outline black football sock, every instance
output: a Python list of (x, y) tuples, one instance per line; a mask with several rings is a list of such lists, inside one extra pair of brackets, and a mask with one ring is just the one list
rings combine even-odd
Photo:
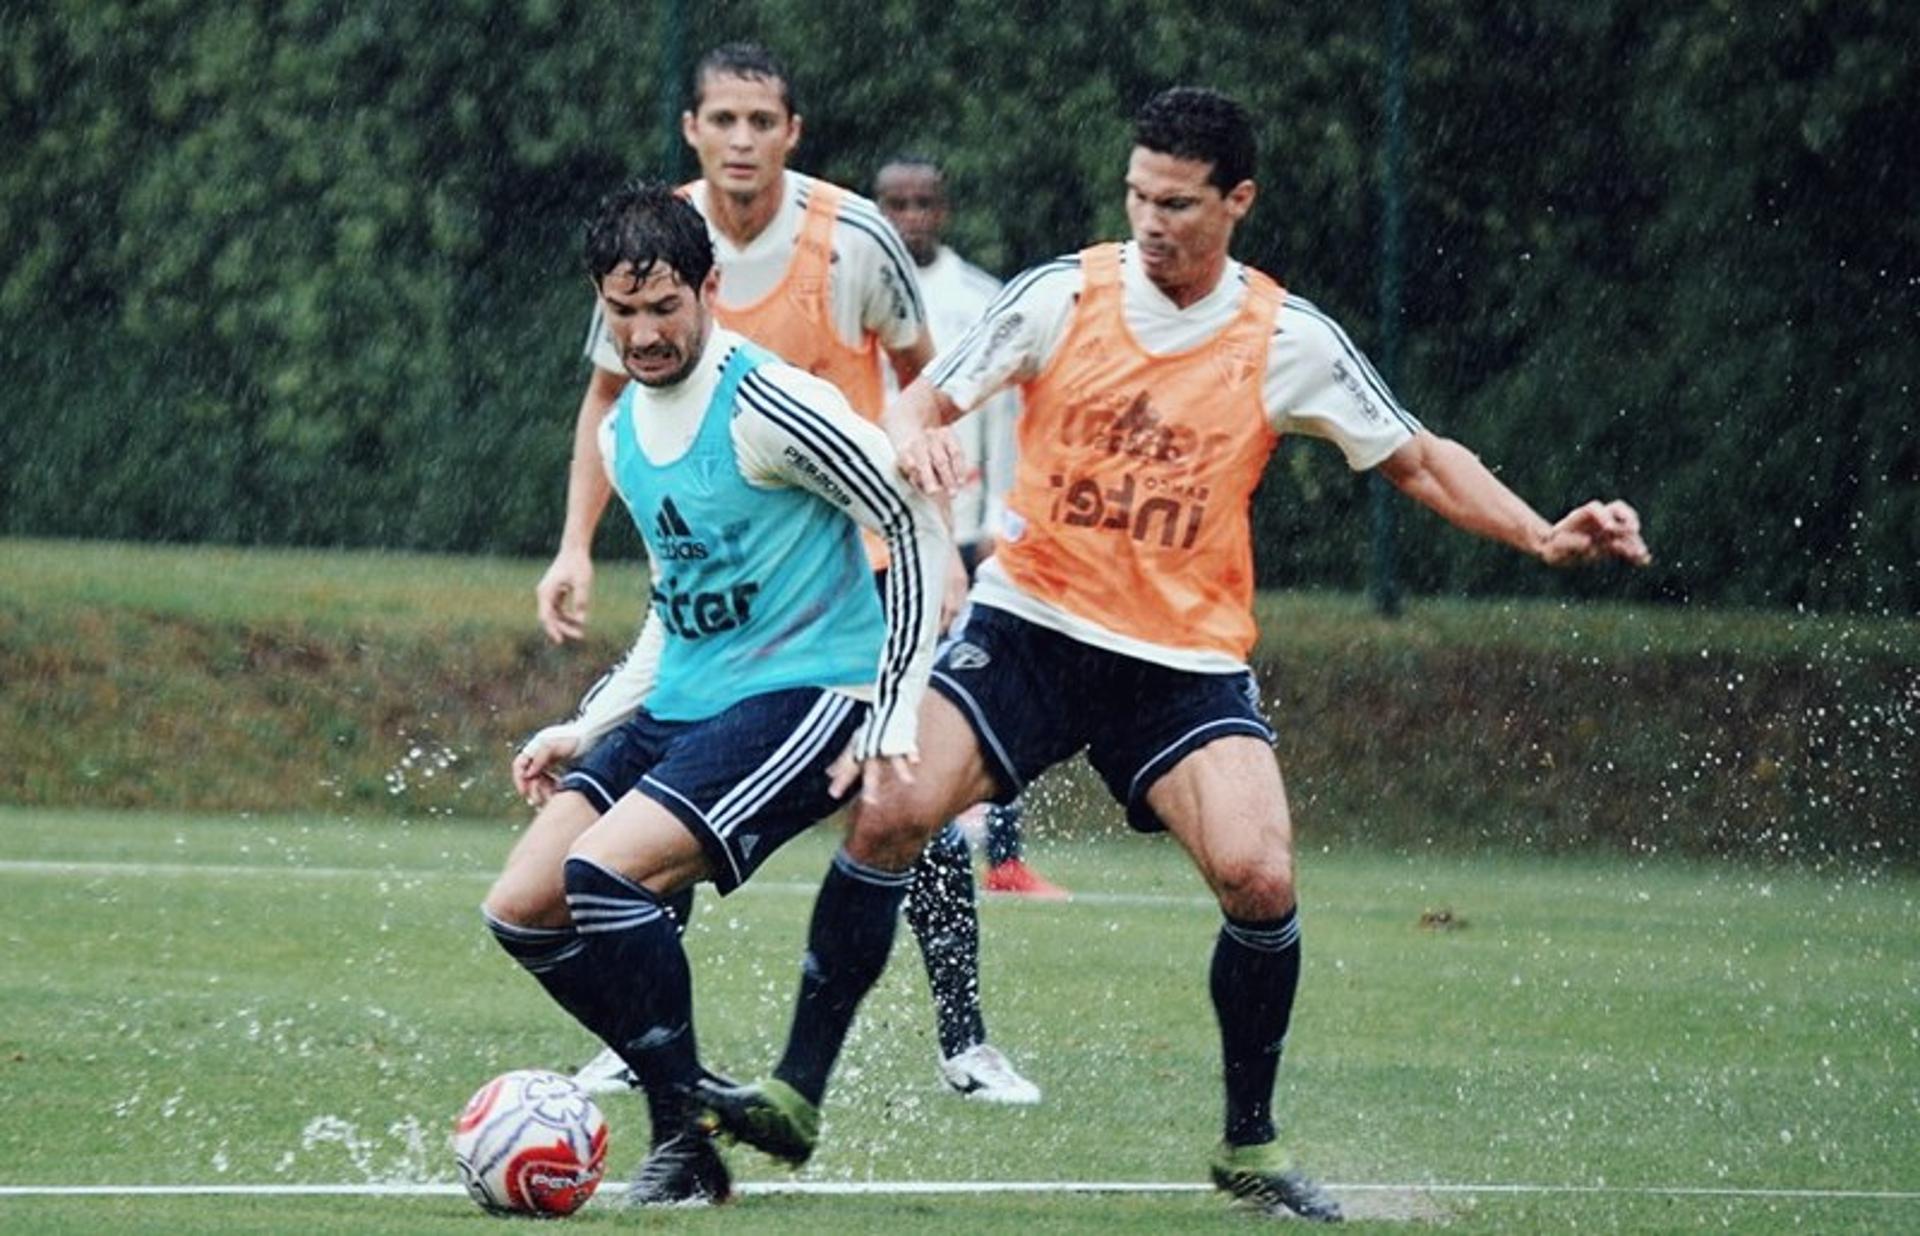
[(701, 1075), (694, 1033), (690, 967), (680, 942), (678, 922), (660, 897), (637, 883), (581, 857), (566, 860), (565, 879), (569, 909), (584, 948), (582, 956), (601, 988), (591, 1005), (598, 1023), (588, 1025), (630, 1065), (647, 1096), (656, 1140), (670, 1136), (689, 1121), (692, 1087)]
[(905, 916), (922, 952), (935, 1006), (941, 1054), (947, 1059), (987, 1039), (980, 1006), (979, 932), (973, 876), (967, 844), (956, 825), (948, 824), (932, 841), (913, 870), (913, 883), (905, 904)]
[[(557, 1003), (588, 1028), (600, 1017), (591, 1011), (599, 984), (589, 965), (578, 960), (585, 947), (572, 923), (550, 928), (521, 926), (499, 919), (482, 909), (487, 926), (505, 952), (531, 974)], [(662, 904), (675, 917), (678, 934), (684, 934), (693, 910), (694, 886), (662, 899)]]
[(585, 946), (571, 923), (553, 928), (521, 926), (500, 919), (482, 909), (488, 927), (503, 950), (534, 977), (554, 1000), (590, 1030), (599, 1016), (594, 1012), (598, 983), (584, 959)]
[(1210, 989), (1221, 1032), (1225, 1091), (1225, 1139), (1235, 1146), (1273, 1141), (1275, 1132), (1271, 1116), (1272, 1094), (1299, 978), (1300, 950), (1297, 912), (1290, 911), (1279, 919), (1256, 922), (1227, 918), (1219, 933), (1211, 962)]
[(990, 805), (986, 813), (985, 828), (985, 855), (990, 866), (997, 866), (1006, 862), (1020, 859), (1022, 855), (1021, 828), (1023, 808), (1019, 799), (1010, 803)]
[(885, 968), (902, 902), (913, 880), (912, 871), (890, 872), (866, 867), (852, 860), (843, 849), (836, 853), (815, 903), (787, 1050), (773, 1074), (818, 1107), (823, 1098), (828, 1078), (858, 1006)]

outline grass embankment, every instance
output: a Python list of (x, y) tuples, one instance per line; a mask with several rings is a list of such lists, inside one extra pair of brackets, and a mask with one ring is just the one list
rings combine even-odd
[[(1458, 849), (1486, 842), (1910, 861), (1920, 854), (1920, 622), (1534, 602), (1414, 601), (1398, 622), (1377, 619), (1357, 597), (1271, 593), (1261, 599), (1260, 670), (1303, 834), (1311, 845), (1341, 837)], [(550, 649), (531, 623), (531, 589), (541, 566), (526, 561), (5, 541), (0, 558), (0, 801), (37, 805), (517, 816), (503, 767), (519, 737), (569, 710), (580, 689), (620, 652), (640, 609), (644, 587), (632, 566), (612, 563), (600, 573), (593, 638), (584, 648)], [(1112, 817), (1084, 776), (1066, 775), (1043, 790), (1041, 820), (1068, 829)]]

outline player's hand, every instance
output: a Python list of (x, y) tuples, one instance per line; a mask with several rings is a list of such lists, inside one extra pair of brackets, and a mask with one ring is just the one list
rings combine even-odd
[(914, 781), (912, 766), (918, 762), (917, 754), (859, 759), (854, 754), (854, 744), (850, 743), (830, 768), (829, 793), (836, 800), (846, 798), (855, 786), (859, 784), (861, 801), (874, 802), (893, 784), (911, 785)]
[(1591, 501), (1569, 513), (1551, 528), (1538, 546), (1539, 557), (1551, 566), (1568, 566), (1614, 558), (1642, 567), (1651, 561), (1651, 554), (1642, 536), (1638, 514), (1628, 503)]
[(966, 606), (971, 584), (963, 562), (957, 550), (951, 550), (949, 555), (938, 630), (945, 633), (959, 614)]
[(924, 493), (953, 495), (963, 488), (973, 466), (953, 432), (945, 427), (904, 431), (894, 442), (898, 472)]
[(511, 769), (515, 789), (528, 804), (536, 808), (543, 807), (557, 790), (558, 774), (577, 752), (581, 744), (577, 736), (543, 731), (528, 742), (514, 758)]
[(562, 548), (536, 586), (538, 620), (550, 641), (556, 644), (584, 637), (587, 624), (594, 569), (590, 556), (585, 550)]

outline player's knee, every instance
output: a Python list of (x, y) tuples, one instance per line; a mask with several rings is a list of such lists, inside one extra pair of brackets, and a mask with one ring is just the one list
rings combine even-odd
[(930, 838), (947, 822), (942, 806), (928, 797), (916, 794), (901, 794), (879, 803), (859, 802), (852, 814), (846, 841), (846, 849), (850, 857), (863, 865), (889, 871), (903, 871), (918, 861)]
[(514, 926), (525, 927), (560, 927), (570, 921), (563, 885), (550, 873), (543, 877), (509, 866), (495, 882), (483, 902), (483, 911), (491, 919)]
[(1234, 917), (1258, 921), (1283, 915), (1295, 906), (1295, 893), (1291, 855), (1280, 853), (1230, 859), (1217, 865), (1210, 874), (1212, 884), (1223, 910)]
[(882, 831), (857, 829), (849, 832), (845, 847), (849, 857), (862, 865), (884, 871), (903, 871), (915, 864), (923, 851), (927, 835), (907, 830)]

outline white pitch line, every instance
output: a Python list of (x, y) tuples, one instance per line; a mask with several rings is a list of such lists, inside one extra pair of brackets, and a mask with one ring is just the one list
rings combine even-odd
[(390, 868), (357, 868), (325, 866), (202, 864), (163, 862), (145, 863), (72, 860), (0, 860), (0, 874), (65, 875), (83, 877), (194, 877), (241, 878), (262, 876), (329, 879), (469, 879), (476, 882), (492, 877), (467, 871)]
[[(1642, 1186), (1500, 1183), (1333, 1183), (1323, 1186), (1335, 1194), (1558, 1195), (1618, 1195), (1769, 1200), (1847, 1200), (1920, 1202), (1920, 1191), (1658, 1185)], [(1186, 1182), (984, 1181), (906, 1181), (890, 1182), (741, 1182), (736, 1191), (758, 1195), (858, 1196), (891, 1197), (996, 1194), (1174, 1194), (1211, 1191), (1210, 1185)], [(238, 1196), (257, 1197), (339, 1196), (465, 1196), (458, 1183), (404, 1183), (251, 1185), (238, 1184), (22, 1186), (0, 1185), (0, 1197)], [(601, 1194), (624, 1194), (625, 1184), (602, 1184)]]
[[(475, 883), (493, 880), (492, 872), (422, 868), (363, 868), (328, 866), (209, 864), (75, 860), (0, 860), (0, 874), (143, 878), (238, 878), (265, 877), (311, 879), (373, 879), (414, 881), (451, 879)], [(1135, 906), (1211, 908), (1217, 903), (1205, 895), (1106, 892), (1075, 893), (1067, 902), (1048, 902), (983, 893), (982, 900), (995, 905), (1046, 906)], [(820, 885), (801, 881), (748, 882), (738, 894), (816, 895)]]

